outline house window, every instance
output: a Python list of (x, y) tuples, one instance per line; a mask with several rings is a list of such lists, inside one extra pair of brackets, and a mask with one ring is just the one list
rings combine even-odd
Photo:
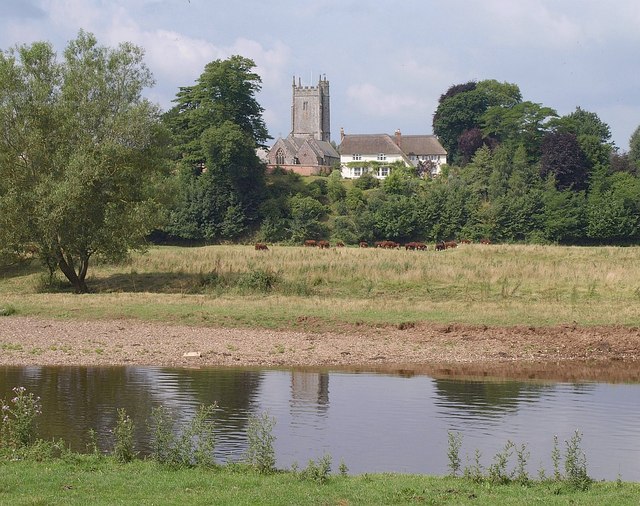
[(362, 158), (361, 154), (353, 154), (352, 160), (353, 159), (354, 161), (358, 161), (362, 160)]
[(279, 149), (276, 153), (276, 164), (279, 165), (284, 165), (285, 161), (285, 157), (283, 149)]
[(364, 172), (363, 167), (352, 167), (351, 169), (351, 173), (352, 177), (360, 177)]
[(385, 178), (389, 175), (389, 171), (390, 171), (389, 167), (379, 167), (377, 170), (377, 177), (381, 178)]
[(380, 161), (386, 161), (386, 154), (384, 153), (379, 153), (377, 157), (377, 160)]

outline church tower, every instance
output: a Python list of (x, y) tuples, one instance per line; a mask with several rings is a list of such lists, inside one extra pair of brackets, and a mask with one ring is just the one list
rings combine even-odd
[(306, 138), (310, 136), (317, 140), (322, 141), (330, 142), (330, 109), (329, 82), (324, 75), (319, 79), (318, 86), (302, 86), (299, 77), (297, 86), (294, 75), (293, 82), (293, 94), (291, 114), (291, 122), (292, 126), (291, 135), (295, 138)]

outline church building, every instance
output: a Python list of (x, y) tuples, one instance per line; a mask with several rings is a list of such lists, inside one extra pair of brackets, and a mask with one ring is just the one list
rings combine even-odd
[(340, 162), (340, 156), (330, 141), (330, 105), (329, 82), (325, 76), (320, 78), (317, 86), (303, 86), (299, 77), (297, 85), (294, 76), (292, 86), (291, 133), (285, 138), (279, 138), (270, 149), (268, 155), (268, 166), (271, 170), (278, 167), (303, 175), (317, 175), (323, 173), (328, 173)]

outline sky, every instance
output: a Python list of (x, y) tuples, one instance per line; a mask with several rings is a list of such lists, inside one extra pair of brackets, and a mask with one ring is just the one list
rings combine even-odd
[(580, 108), (595, 113), (611, 127), (612, 139), (622, 152), (629, 150), (629, 138), (640, 123), (640, 2), (636, 0), (394, 0), (225, 0), (0, 0), (0, 49), (46, 40), (60, 53), (81, 29), (94, 34), (100, 44), (114, 47), (127, 40), (145, 49), (145, 60), (157, 83), (144, 95), (167, 111), (181, 86), (193, 85), (209, 62), (237, 54), (254, 60), (263, 88), (257, 96), (269, 133), (274, 138), (287, 136), (291, 129), (291, 87), (294, 76), (304, 85), (316, 85), (321, 75), (329, 79), (331, 102), (331, 139), (339, 143), (341, 127), (348, 134), (385, 133), (430, 134), (438, 99), (452, 84), (489, 79), (518, 84), (524, 99), (555, 109), (561, 116)]

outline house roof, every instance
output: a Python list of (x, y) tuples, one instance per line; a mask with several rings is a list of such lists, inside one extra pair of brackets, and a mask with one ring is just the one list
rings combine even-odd
[(406, 154), (425, 155), (447, 155), (446, 151), (434, 135), (402, 135), (400, 138), (401, 148)]
[[(420, 155), (447, 155), (446, 151), (434, 135), (402, 135), (376, 134), (354, 134), (344, 136), (338, 150), (341, 155), (366, 154), (375, 154), (379, 153), (403, 155), (411, 154)], [(400, 146), (395, 142), (398, 138)]]
[(291, 154), (297, 154), (304, 144), (308, 143), (312, 150), (318, 155), (324, 157), (328, 157), (339, 158), (339, 155), (331, 143), (324, 141), (317, 140), (311, 137), (303, 138), (305, 137), (294, 137), (290, 135), (286, 138), (280, 138), (275, 144), (282, 143)]
[(388, 134), (356, 134), (354, 135), (345, 135), (343, 138), (338, 150), (341, 155), (366, 154), (375, 154), (379, 153), (405, 155), (402, 151)]

